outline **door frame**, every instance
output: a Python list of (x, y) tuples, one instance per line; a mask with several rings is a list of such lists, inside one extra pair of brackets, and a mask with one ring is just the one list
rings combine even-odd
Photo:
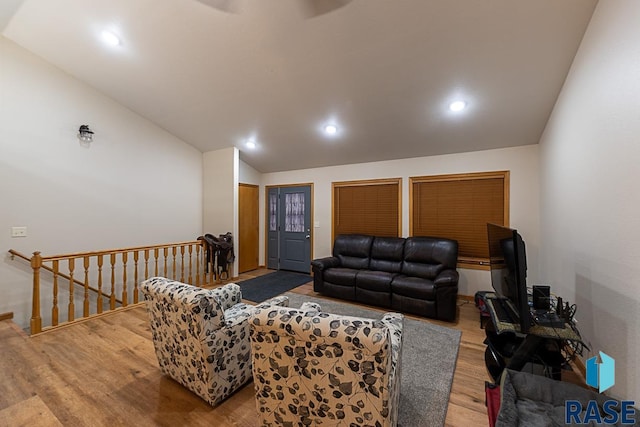
[[(265, 197), (264, 226), (264, 264), (268, 269), (268, 243), (269, 233), (268, 229), (269, 219), (269, 189), (279, 188), (300, 187), (306, 186), (310, 187), (310, 230), (310, 259), (314, 260), (314, 237), (315, 233), (314, 218), (314, 182), (306, 182), (308, 183), (285, 184), (269, 185), (265, 185), (264, 190)], [(309, 273), (311, 273), (311, 265), (309, 265)]]

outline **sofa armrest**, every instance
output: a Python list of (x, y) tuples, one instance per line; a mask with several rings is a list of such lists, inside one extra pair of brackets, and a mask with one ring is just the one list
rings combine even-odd
[(434, 279), (434, 284), (436, 288), (446, 286), (457, 286), (459, 279), (459, 273), (455, 270), (444, 270)]
[(316, 259), (311, 262), (314, 273), (323, 271), (324, 269), (339, 267), (341, 264), (340, 260), (336, 257), (327, 257), (325, 258)]
[(459, 273), (454, 270), (444, 270), (438, 275), (434, 281), (434, 285), (436, 289), (436, 318), (441, 320), (450, 321), (455, 321), (457, 310), (457, 300)]
[(324, 271), (328, 269), (333, 268), (340, 267), (341, 265), (339, 258), (335, 257), (327, 257), (325, 258), (316, 259), (311, 262), (313, 277), (313, 283), (314, 291), (322, 293), (324, 292)]

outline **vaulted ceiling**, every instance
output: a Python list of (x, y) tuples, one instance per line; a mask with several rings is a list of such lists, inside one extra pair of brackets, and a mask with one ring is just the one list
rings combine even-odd
[[(4, 36), (93, 87), (204, 152), (237, 145), (245, 162), (262, 172), (267, 172), (480, 150), (538, 143), (596, 4), (596, 0), (152, 0), (3, 0), (0, 16)], [(118, 46), (106, 46), (100, 36), (107, 29), (120, 38)], [(457, 113), (449, 109), (450, 102), (463, 99), (467, 108)], [(335, 124), (338, 131), (330, 137), (323, 133), (324, 125)], [(247, 149), (245, 142), (253, 138), (258, 146), (253, 150)]]

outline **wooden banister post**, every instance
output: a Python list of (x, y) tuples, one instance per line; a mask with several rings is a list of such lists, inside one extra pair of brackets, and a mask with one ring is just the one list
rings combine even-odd
[(116, 254), (117, 253), (113, 252), (110, 254), (111, 274), (111, 289), (109, 301), (110, 301), (110, 310), (115, 310), (116, 306), (115, 282), (115, 270), (116, 258)]
[(42, 331), (42, 320), (40, 310), (40, 269), (42, 265), (42, 258), (39, 251), (35, 251), (30, 261), (33, 272), (33, 281), (32, 304), (32, 315), (30, 323), (30, 331), (32, 335)]
[(83, 317), (88, 317), (90, 314), (89, 288), (89, 279), (90, 257), (85, 255), (83, 262), (84, 272), (84, 289), (83, 312)]
[(122, 275), (123, 273), (122, 281), (121, 302), (122, 307), (126, 307), (128, 304), (127, 278), (127, 268), (128, 256), (128, 252), (122, 252), (122, 266), (123, 264), (122, 271), (123, 269)]
[(202, 260), (200, 254), (201, 243), (196, 245), (196, 273), (195, 286), (200, 287), (200, 266), (202, 262)]

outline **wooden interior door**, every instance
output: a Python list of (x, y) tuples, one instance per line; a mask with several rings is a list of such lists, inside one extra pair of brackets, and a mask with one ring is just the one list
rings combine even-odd
[(239, 236), (238, 259), (239, 273), (257, 269), (259, 265), (259, 212), (258, 208), (259, 200), (259, 188), (257, 185), (245, 184), (239, 184)]

